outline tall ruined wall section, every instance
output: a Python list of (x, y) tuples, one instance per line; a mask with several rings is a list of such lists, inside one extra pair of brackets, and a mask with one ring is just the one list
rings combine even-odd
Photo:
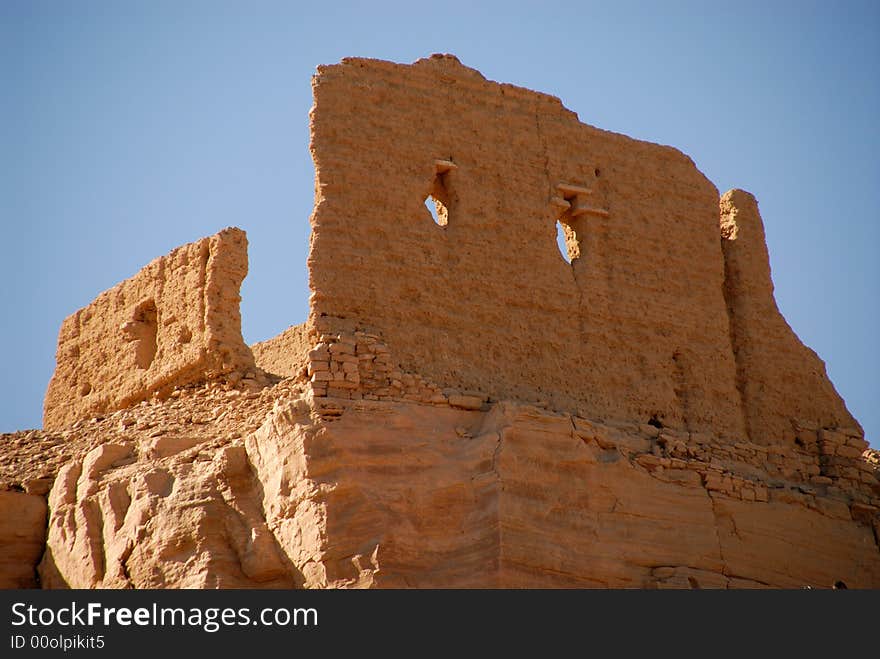
[[(682, 152), (584, 125), (554, 97), (488, 81), (450, 56), (435, 56), (408, 66), (354, 58), (320, 69), (313, 82), (312, 151), (316, 166), (316, 199), (310, 257), (312, 319), (320, 332), (359, 329), (380, 333), (404, 369), (420, 373), (439, 386), (487, 392), (500, 399), (545, 400), (557, 409), (579, 410), (596, 417), (646, 421), (654, 417), (668, 427), (719, 432), (734, 439), (747, 436), (741, 392), (750, 364), (737, 369), (731, 337), (717, 190)], [(783, 406), (770, 413), (773, 428), (791, 427), (790, 415), (801, 409)], [(562, 258), (555, 241), (557, 219), (565, 227), (572, 263)], [(434, 221), (423, 203), (429, 194), (444, 204), (439, 222)], [(839, 401), (828, 383), (828, 394), (814, 401), (819, 410)], [(844, 411), (830, 417), (855, 425)]]
[[(723, 295), (723, 260), (719, 244), (717, 192), (686, 156), (674, 149), (638, 141), (583, 125), (556, 98), (488, 81), (453, 58), (435, 57), (406, 66), (357, 59), (320, 69), (314, 83), (312, 142), (318, 185), (310, 263), (313, 315), (343, 318), (380, 330), (402, 364), (444, 385), (488, 391), (501, 398), (548, 399), (558, 408), (586, 407), (594, 415), (647, 421), (655, 414), (671, 425), (744, 432)], [(580, 258), (569, 266), (556, 246), (556, 221), (560, 214), (560, 182), (593, 190), (587, 201), (602, 212), (577, 217)], [(451, 161), (457, 167), (441, 176), (448, 212), (447, 226), (435, 225), (423, 203), (435, 183), (437, 159)]]
[(154, 260), (134, 276), (99, 295), (92, 303), (65, 319), (59, 332), (55, 371), (49, 384), (44, 403), (44, 427), (55, 430), (81, 419), (130, 406), (156, 392), (169, 391), (175, 387), (234, 372), (244, 373), (255, 368), (252, 354), (242, 339), (238, 291), (247, 272), (247, 238), (241, 229), (228, 228), (215, 235), (177, 248), (167, 255)]

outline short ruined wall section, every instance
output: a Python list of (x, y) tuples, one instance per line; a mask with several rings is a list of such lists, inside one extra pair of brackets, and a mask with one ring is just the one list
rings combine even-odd
[(65, 319), (59, 333), (56, 367), (44, 401), (44, 426), (48, 429), (60, 428), (75, 421), (126, 407), (155, 394), (180, 386), (234, 373), (244, 373), (255, 368), (253, 356), (241, 337), (240, 286), (247, 273), (247, 239), (244, 231), (230, 227), (217, 234), (180, 247), (150, 263), (133, 277), (102, 293), (90, 304)]

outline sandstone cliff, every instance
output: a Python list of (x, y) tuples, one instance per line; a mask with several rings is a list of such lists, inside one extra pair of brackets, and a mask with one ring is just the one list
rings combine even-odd
[[(311, 295), (309, 320), (249, 349), (241, 339), (237, 292), (247, 269), (244, 232), (233, 228), (173, 251), (65, 320), (45, 405), (45, 429), (3, 435), (0, 462), (0, 585), (92, 588), (223, 587), (565, 587), (720, 588), (880, 586), (880, 467), (816, 355), (800, 343), (775, 306), (762, 224), (755, 200), (742, 190), (721, 195), (681, 152), (585, 126), (553, 97), (489, 81), (449, 56), (436, 56), (409, 66), (359, 59), (320, 69), (313, 82), (312, 151), (316, 166), (316, 195), (309, 260)], [(555, 248), (556, 223), (565, 230), (570, 263)], [(432, 196), (438, 212), (436, 222), (422, 203)]]

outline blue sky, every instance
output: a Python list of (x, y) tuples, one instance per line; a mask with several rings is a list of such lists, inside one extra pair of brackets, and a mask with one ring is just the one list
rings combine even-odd
[(880, 446), (880, 349), (878, 345), (880, 264), (876, 254), (880, 233), (880, 2), (570, 2), (330, 2), (53, 2), (5, 0), (0, 5), (0, 277), (2, 374), (0, 378), (0, 432), (39, 426), (43, 393), (52, 371), (58, 327), (64, 317), (168, 250), (231, 225), (244, 227), (250, 238), (250, 273), (242, 289), (243, 332), (248, 343), (265, 339), (306, 318), (308, 219), (312, 203), (313, 171), (308, 149), (309, 80), (317, 65), (356, 55), (408, 63), (435, 52), (451, 52), (489, 78), (555, 94), (586, 123), (682, 149), (721, 190), (740, 186), (756, 195), (764, 217), (778, 304), (797, 334), (826, 361), (830, 376), (875, 447)]

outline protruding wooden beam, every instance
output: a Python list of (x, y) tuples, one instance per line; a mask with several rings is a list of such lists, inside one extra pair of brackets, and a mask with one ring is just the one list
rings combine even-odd
[(550, 198), (550, 202), (553, 206), (557, 207), (561, 210), (567, 210), (571, 207), (571, 203), (559, 196), (554, 196)]
[(609, 217), (610, 215), (609, 211), (600, 208), (583, 205), (573, 206), (570, 213), (573, 218), (582, 215), (592, 215), (602, 217)]
[(559, 183), (556, 187), (564, 197), (569, 197), (579, 195), (591, 195), (592, 191), (591, 189), (581, 186), (565, 183)]
[(435, 170), (437, 174), (444, 174), (450, 171), (457, 169), (457, 165), (451, 161), (447, 160), (437, 159), (435, 162)]

